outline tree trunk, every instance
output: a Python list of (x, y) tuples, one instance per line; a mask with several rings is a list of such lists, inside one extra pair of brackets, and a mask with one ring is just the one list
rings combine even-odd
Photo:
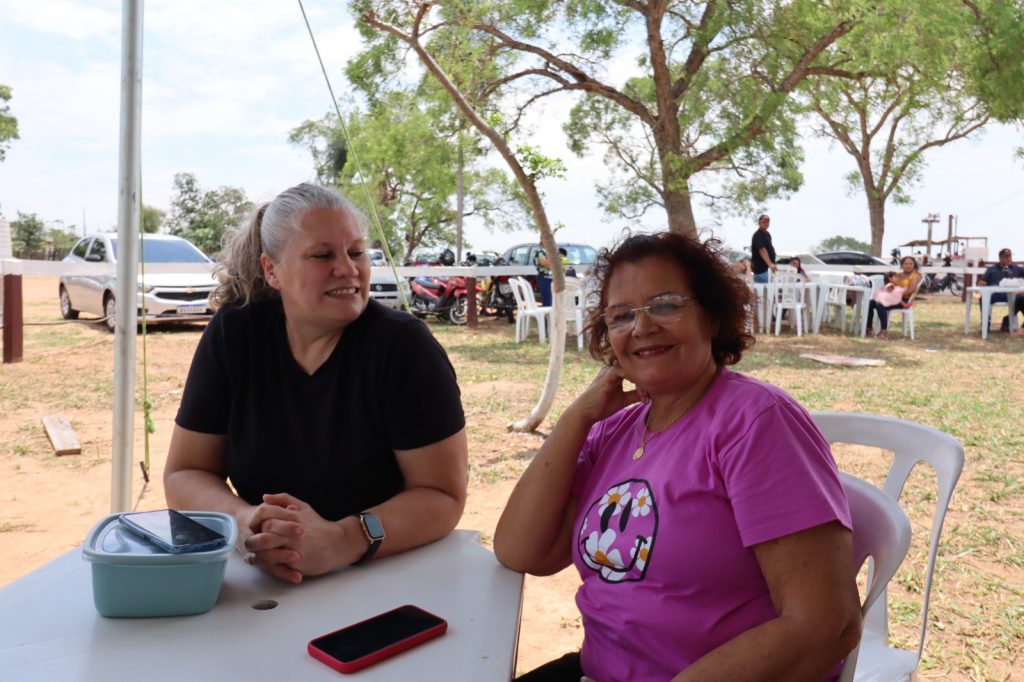
[[(696, 237), (697, 233), (691, 198), (686, 188), (682, 191), (667, 189), (665, 193), (665, 207), (668, 217), (668, 223), (669, 231), (676, 232), (684, 235)], [(685, 181), (678, 179), (671, 181), (677, 185), (688, 185)], [(665, 187), (672, 187), (667, 182)]]
[(877, 196), (875, 193), (868, 192), (868, 204), (870, 220), (871, 234), (871, 254), (875, 256), (882, 256), (882, 244), (885, 226), (885, 198)]
[[(480, 116), (464, 95), (415, 36), (404, 33), (396, 27), (381, 20), (371, 11), (362, 15), (362, 22), (394, 36), (409, 46), (417, 55), (427, 70), (443, 88), (466, 119), (489, 140), (513, 173), (529, 204), (540, 235), (540, 240), (551, 262), (553, 303), (553, 323), (549, 331), (551, 341), (548, 371), (540, 398), (527, 417), (508, 425), (509, 430), (532, 432), (543, 422), (553, 404), (557, 391), (564, 359), (566, 324), (564, 293), (565, 287), (564, 275), (555, 240), (543, 205), (543, 201), (534, 181), (522, 166), (504, 138)], [(429, 6), (420, 5), (417, 25)]]

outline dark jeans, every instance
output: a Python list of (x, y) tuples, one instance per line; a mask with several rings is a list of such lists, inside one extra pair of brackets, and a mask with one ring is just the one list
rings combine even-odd
[[(1019, 313), (1024, 314), (1024, 293), (1016, 295), (1015, 299), (1013, 315)], [(1008, 302), (1007, 294), (1002, 292), (998, 292), (991, 295), (991, 303), (994, 304), (998, 302)], [(979, 299), (979, 309), (983, 305)], [(982, 320), (983, 324), (988, 323), (988, 320)]]
[(881, 330), (887, 330), (888, 322), (888, 311), (903, 307), (901, 302), (891, 306), (884, 306), (872, 299), (869, 305), (867, 324), (868, 329), (872, 328), (874, 314), (877, 312)]
[(516, 678), (515, 682), (578, 682), (584, 673), (580, 664), (580, 652), (573, 652), (553, 661), (547, 663), (527, 673)]
[(538, 288), (541, 298), (541, 306), (552, 306), (552, 280), (550, 276), (538, 275), (537, 280)]

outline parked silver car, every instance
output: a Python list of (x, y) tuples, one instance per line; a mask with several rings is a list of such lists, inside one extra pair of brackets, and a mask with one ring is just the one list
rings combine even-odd
[(408, 281), (403, 278), (396, 278), (387, 261), (383, 249), (369, 248), (368, 253), (372, 267), (369, 288), (369, 296), (379, 303), (396, 310), (404, 310), (402, 291), (405, 295), (403, 300), (408, 302), (411, 298), (411, 290)]
[[(140, 319), (144, 308), (149, 321), (183, 321), (209, 318), (213, 311), (209, 308), (208, 298), (217, 285), (217, 281), (203, 266), (211, 263), (210, 259), (187, 240), (175, 236), (151, 234), (145, 235), (143, 249), (145, 264), (193, 264), (192, 268), (183, 265), (181, 272), (147, 272), (143, 283), (141, 275), (137, 287)], [(105, 318), (105, 324), (110, 331), (114, 331), (116, 304), (116, 266), (118, 251), (118, 239), (116, 234), (101, 234), (81, 239), (63, 260), (70, 264), (94, 264), (106, 266), (97, 270), (96, 274), (71, 273), (60, 277), (59, 292), (61, 314), (66, 319), (76, 319), (81, 311)]]

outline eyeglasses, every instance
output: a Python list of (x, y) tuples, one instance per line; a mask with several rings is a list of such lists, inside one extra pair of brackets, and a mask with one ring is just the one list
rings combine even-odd
[(645, 312), (650, 320), (659, 325), (674, 322), (680, 318), (689, 301), (693, 301), (693, 297), (673, 293), (657, 295), (648, 300), (645, 305), (638, 307), (633, 307), (626, 304), (615, 305), (606, 307), (602, 315), (610, 332), (615, 333), (623, 333), (632, 329), (640, 312)]

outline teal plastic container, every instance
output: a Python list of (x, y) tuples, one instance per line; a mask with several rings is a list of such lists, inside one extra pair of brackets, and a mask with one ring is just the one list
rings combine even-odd
[(93, 603), (100, 614), (107, 617), (161, 617), (199, 614), (210, 610), (216, 602), (222, 584), (228, 556), (234, 550), (238, 535), (237, 523), (230, 515), (217, 512), (188, 511), (183, 513), (226, 537), (226, 544), (212, 551), (171, 554), (123, 529), (118, 521), (119, 514), (109, 515), (96, 524), (87, 536), (83, 549), (83, 559), (92, 562)]

